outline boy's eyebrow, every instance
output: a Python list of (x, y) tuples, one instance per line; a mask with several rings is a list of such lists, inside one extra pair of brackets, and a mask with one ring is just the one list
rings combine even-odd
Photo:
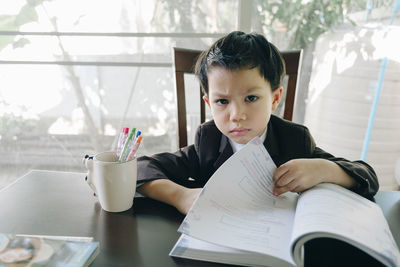
[[(252, 87), (243, 92), (244, 95), (250, 94), (254, 92), (259, 90), (263, 90), (264, 88), (260, 86), (256, 86)], [(222, 92), (215, 92), (213, 89), (209, 94), (214, 96), (215, 97), (221, 98), (228, 97), (229, 95)]]
[(219, 98), (228, 96), (229, 94), (220, 93), (216, 92), (213, 92), (210, 94), (216, 97), (220, 97)]
[(245, 95), (253, 93), (258, 91), (263, 90), (263, 87), (257, 86), (253, 87), (252, 87), (248, 89), (248, 90), (243, 93)]
[[(254, 92), (255, 91), (262, 90), (263, 88), (259, 86), (254, 86), (256, 87), (252, 87), (246, 90), (243, 94), (249, 94)], [(229, 94), (226, 94), (222, 92), (213, 92), (215, 91), (209, 93), (211, 94), (215, 97), (221, 98), (229, 96)]]
[(264, 88), (257, 86), (254, 87), (250, 88), (246, 91), (246, 93), (250, 93), (254, 91), (256, 91)]

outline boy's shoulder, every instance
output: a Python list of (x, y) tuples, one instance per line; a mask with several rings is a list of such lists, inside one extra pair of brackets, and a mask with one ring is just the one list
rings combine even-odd
[(281, 164), (291, 159), (296, 158), (303, 158), (308, 156), (314, 148), (315, 146), (313, 139), (306, 126), (300, 124), (285, 120), (281, 118), (271, 115), (267, 137), (267, 150), (271, 153), (279, 154), (281, 162), (278, 164)]
[(208, 121), (207, 121), (201, 124), (200, 127), (200, 128), (209, 129), (217, 129), (215, 124), (214, 120), (210, 120)]
[(269, 126), (269, 132), (272, 137), (282, 145), (287, 146), (285, 145), (292, 146), (302, 144), (305, 142), (307, 143), (311, 142), (312, 137), (307, 127), (303, 125), (293, 122), (285, 120), (274, 115), (271, 115)]
[(215, 124), (214, 120), (210, 120), (201, 124), (198, 129), (198, 134), (204, 138), (210, 138), (215, 139), (215, 137), (219, 137), (217, 139), (219, 140), (222, 134), (218, 129)]
[(283, 119), (274, 115), (271, 115), (270, 122), (274, 129), (282, 131), (302, 131), (300, 132), (308, 131), (308, 129), (306, 126), (293, 122)]

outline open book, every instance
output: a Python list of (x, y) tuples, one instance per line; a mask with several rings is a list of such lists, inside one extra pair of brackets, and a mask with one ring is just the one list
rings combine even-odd
[(0, 233), (0, 266), (19, 266), (23, 267), (58, 266), (81, 267), (89, 265), (95, 258), (99, 252), (99, 242), (93, 242), (93, 238), (89, 237), (48, 236), (28, 235), (20, 235), (4, 234)]
[(321, 184), (306, 191), (300, 195), (289, 192), (277, 197), (272, 194), (273, 184), (272, 179), (276, 166), (259, 138), (255, 138), (248, 144), (224, 163), (210, 179), (182, 223), (178, 231), (183, 233), (172, 250), (170, 256), (241, 265), (274, 266), (303, 266), (303, 245), (309, 240), (320, 237), (337, 239), (348, 243), (367, 253), (387, 266), (400, 266), (400, 253), (381, 210), (376, 204), (342, 187), (332, 184)]

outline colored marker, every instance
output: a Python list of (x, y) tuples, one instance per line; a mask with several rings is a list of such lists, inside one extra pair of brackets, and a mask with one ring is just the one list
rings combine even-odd
[(141, 131), (138, 131), (134, 140), (134, 144), (136, 142), (137, 138), (141, 135)]
[(119, 158), (120, 155), (126, 140), (128, 136), (129, 130), (129, 128), (128, 127), (124, 127), (122, 131), (119, 136), (117, 147), (117, 149), (116, 153)]
[(132, 139), (128, 146), (126, 155), (125, 156), (122, 160), (122, 161), (126, 161), (127, 160), (130, 153), (134, 145), (135, 144), (138, 137), (139, 136), (141, 135), (141, 131), (138, 131), (135, 138)]
[(124, 145), (122, 152), (119, 158), (119, 161), (123, 161), (126, 157), (126, 156), (128, 152), (129, 154), (128, 149), (130, 142), (131, 142), (136, 130), (136, 128), (132, 128), (132, 130)]
[(137, 139), (134, 145), (133, 146), (132, 150), (129, 155), (127, 159), (128, 160), (132, 159), (132, 157), (133, 159), (140, 145), (142, 138), (141, 134)]

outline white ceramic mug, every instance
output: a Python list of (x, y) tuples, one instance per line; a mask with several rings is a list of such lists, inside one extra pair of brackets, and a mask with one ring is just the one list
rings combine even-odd
[(87, 182), (96, 194), (103, 209), (110, 212), (119, 212), (127, 210), (131, 208), (136, 190), (137, 174), (137, 162), (136, 158), (123, 162), (119, 162), (116, 153), (111, 151), (109, 152), (104, 152), (97, 154), (93, 157), (86, 157), (82, 160), (88, 171), (87, 178)]

